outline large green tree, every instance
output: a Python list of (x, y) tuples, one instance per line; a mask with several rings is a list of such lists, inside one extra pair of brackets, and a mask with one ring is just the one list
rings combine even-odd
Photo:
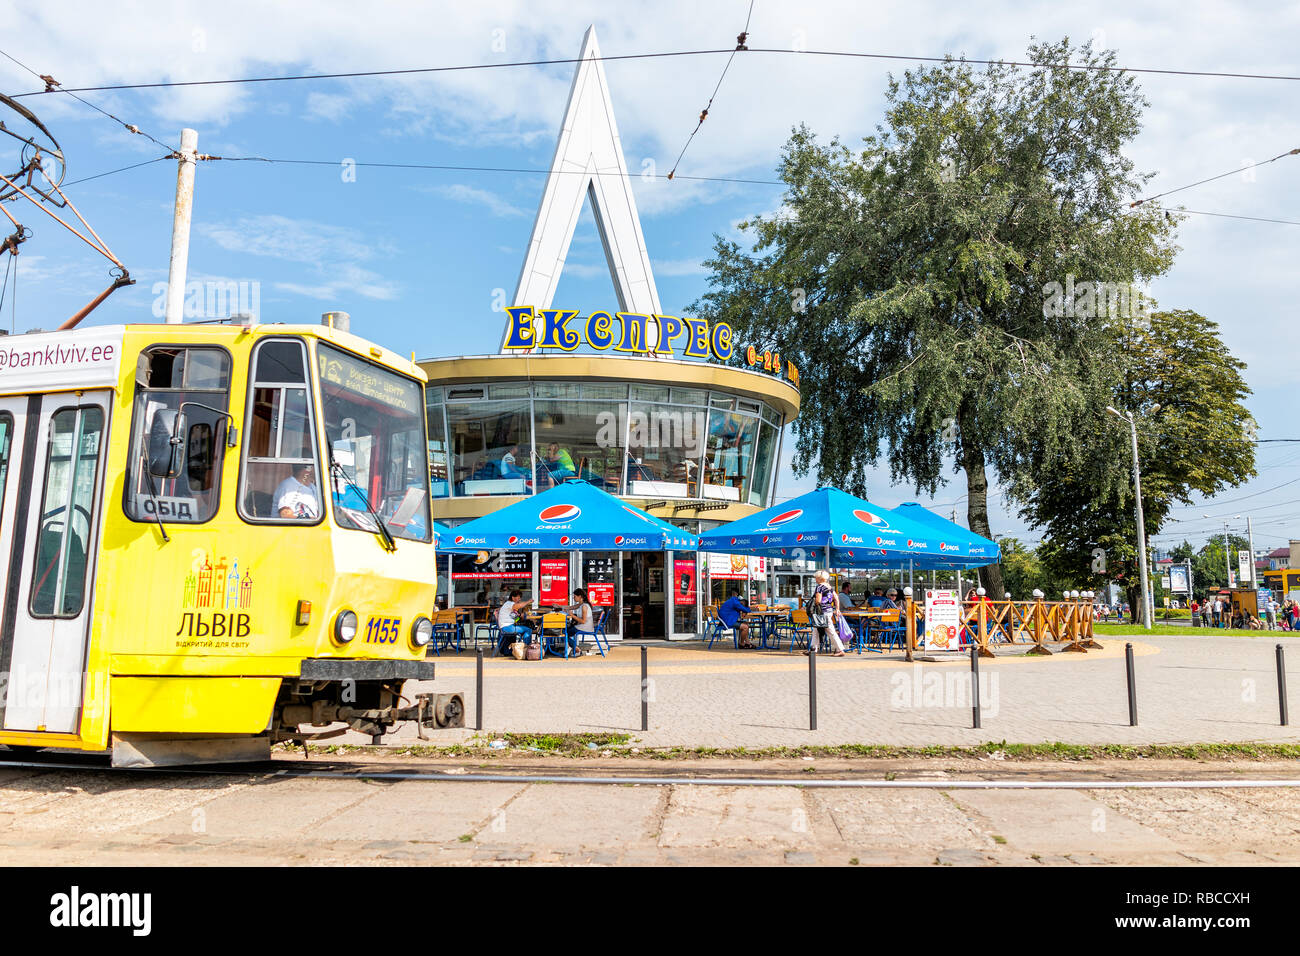
[[(1171, 219), (1146, 205), (1121, 215), (1122, 200), (1137, 194), (1145, 180), (1121, 151), (1138, 133), (1144, 101), (1132, 76), (1113, 69), (1116, 55), (1063, 42), (1030, 46), (1031, 70), (995, 64), (980, 72), (954, 59), (889, 81), (885, 122), (855, 151), (835, 140), (822, 145), (808, 129), (797, 128), (785, 149), (779, 173), (788, 185), (782, 210), (746, 223), (756, 241), (752, 251), (719, 237), (711, 261), (710, 290), (692, 307), (697, 314), (732, 323), (739, 343), (777, 351), (800, 367), (802, 401), (796, 427), (796, 471), (865, 495), (867, 472), (886, 456), (892, 479), (932, 494), (951, 472), (965, 472), (969, 528), (992, 537), (986, 504), (990, 476), (1006, 479), (1055, 455), (1089, 408), (1097, 367), (1088, 343), (1097, 326), (1088, 309), (1047, 308), (1050, 284), (1104, 282), (1124, 285), (1162, 274), (1172, 262)], [(996, 565), (982, 575), (992, 594), (1005, 588)], [(1066, 61), (1095, 68), (1070, 70), (1055, 65)]]
[[(1057, 574), (1077, 579), (1116, 580), (1124, 584), (1135, 619), (1140, 612), (1135, 500), (1133, 492), (1131, 439), (1129, 426), (1104, 410), (1107, 405), (1134, 414), (1137, 427), (1145, 530), (1149, 539), (1161, 533), (1177, 504), (1191, 505), (1193, 493), (1210, 497), (1255, 475), (1255, 423), (1243, 402), (1250, 393), (1242, 375), (1245, 366), (1226, 349), (1214, 322), (1191, 310), (1173, 310), (1109, 320), (1100, 325), (1093, 340), (1100, 372), (1093, 383), (1102, 386), (1069, 446), (1054, 458), (1051, 467), (1020, 474), (1010, 493), (1023, 504), (1021, 515), (1046, 533), (1039, 552), (1046, 566)], [(1220, 542), (1219, 577), (1224, 576)]]

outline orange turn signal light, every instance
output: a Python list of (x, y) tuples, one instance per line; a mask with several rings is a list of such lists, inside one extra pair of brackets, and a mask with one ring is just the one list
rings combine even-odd
[(311, 601), (300, 600), (297, 602), (295, 622), (297, 626), (305, 626), (309, 624), (311, 612)]

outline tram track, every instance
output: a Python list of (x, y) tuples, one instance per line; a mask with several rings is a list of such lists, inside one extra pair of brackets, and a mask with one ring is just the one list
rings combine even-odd
[(632, 765), (613, 770), (607, 765), (556, 769), (554, 761), (540, 767), (525, 761), (490, 770), (451, 763), (423, 766), (393, 762), (287, 761), (282, 759), (246, 764), (114, 769), (104, 754), (28, 754), (19, 759), (0, 758), (0, 770), (100, 773), (124, 776), (149, 775), (252, 777), (265, 784), (283, 780), (318, 779), (393, 782), (543, 784), (602, 786), (653, 786), (788, 787), (814, 789), (944, 790), (1085, 790), (1164, 789), (1181, 790), (1300, 789), (1300, 771), (1279, 773), (1277, 769), (1236, 769), (1227, 777), (1221, 768), (1192, 767), (1184, 768), (1078, 768), (1011, 766), (992, 768), (984, 766), (928, 770), (911, 767), (860, 766), (806, 767), (719, 766), (701, 770), (697, 764), (668, 771), (662, 766)]

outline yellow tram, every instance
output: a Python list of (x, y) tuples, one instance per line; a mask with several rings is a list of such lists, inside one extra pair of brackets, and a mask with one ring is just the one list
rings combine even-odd
[(264, 759), (274, 741), (308, 739), (339, 723), (376, 737), (401, 721), (416, 720), (419, 728), (463, 725), (460, 695), (400, 696), (404, 680), (433, 678), (433, 662), (426, 660), (436, 588), (422, 370), (403, 358), (341, 330), (315, 325), (154, 325), (108, 327), (0, 338), (0, 742), (8, 746), (111, 750), (115, 766)]

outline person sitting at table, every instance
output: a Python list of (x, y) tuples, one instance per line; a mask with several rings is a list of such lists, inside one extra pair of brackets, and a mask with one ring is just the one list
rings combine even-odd
[(867, 606), (875, 611), (886, 607), (887, 600), (882, 587), (878, 586), (874, 590), (872, 594), (867, 600)]
[(753, 649), (755, 645), (749, 640), (749, 628), (747, 623), (739, 620), (741, 615), (751, 613), (751, 608), (740, 599), (740, 591), (733, 587), (729, 592), (729, 597), (718, 609), (718, 617), (728, 629), (735, 630), (739, 638), (739, 649)]
[(517, 445), (511, 444), (506, 447), (500, 462), (500, 474), (503, 479), (525, 477), (523, 473), (518, 470), (516, 462)]
[(508, 655), (510, 645), (517, 640), (527, 643), (532, 643), (532, 630), (519, 622), (519, 614), (530, 606), (531, 601), (524, 599), (520, 589), (513, 589), (506, 600), (497, 611), (499, 634), (498, 653), (503, 656)]
[(564, 478), (576, 476), (576, 467), (572, 457), (567, 449), (562, 448), (555, 442), (551, 442), (547, 448), (546, 461), (551, 475), (556, 478)]
[(588, 599), (586, 589), (578, 588), (571, 593), (575, 603), (568, 606), (565, 610), (570, 622), (570, 627), (567, 640), (575, 655), (596, 653), (592, 645), (595, 640), (595, 621), (594, 610)]
[(900, 605), (898, 602), (898, 591), (894, 588), (890, 588), (887, 593), (886, 599), (883, 608), (886, 609), (899, 609)]
[(851, 590), (851, 585), (849, 581), (845, 581), (841, 583), (840, 592), (840, 600), (841, 608), (849, 608), (858, 606), (861, 602), (853, 597)]

